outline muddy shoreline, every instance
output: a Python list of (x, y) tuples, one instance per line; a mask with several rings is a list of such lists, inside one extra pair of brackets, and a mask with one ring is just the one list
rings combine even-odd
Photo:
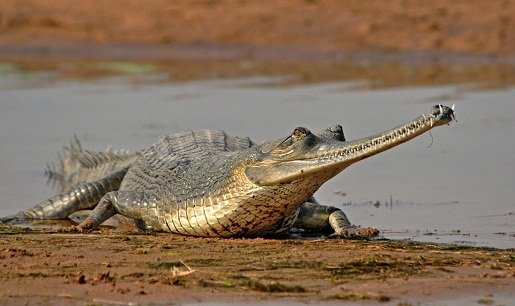
[(265, 303), (272, 300), (290, 303), (328, 303), (346, 301), (360, 301), (396, 305), (400, 303), (428, 303), (448, 299), (474, 298), (478, 303), (482, 298), (497, 303), (513, 297), (512, 289), (515, 284), (514, 249), (504, 250), (390, 241), (360, 241), (333, 239), (229, 239), (194, 238), (165, 234), (148, 235), (114, 231), (106, 229), (89, 234), (65, 234), (49, 230), (36, 232), (4, 228), (0, 237), (0, 262), (2, 269), (0, 276), (2, 305), (23, 304), (45, 304), (49, 302), (55, 305), (104, 304), (144, 304), (237, 302), (242, 303)]
[(169, 83), (186, 82), (195, 80), (232, 79), (267, 76), (277, 78), (264, 86), (284, 86), (330, 82), (360, 82), (359, 88), (390, 88), (394, 87), (454, 85), (464, 84), (477, 89), (496, 89), (509, 88), (515, 85), (515, 62), (502, 60), (485, 63), (481, 61), (470, 63), (441, 62), (423, 61), (419, 63), (410, 63), (402, 59), (350, 60), (307, 60), (273, 61), (249, 59), (227, 60), (206, 59), (198, 60), (187, 59), (153, 60), (144, 60), (140, 58), (132, 60), (111, 58), (98, 59), (66, 58), (59, 57), (51, 59), (45, 58), (12, 56), (4, 57), (0, 56), (0, 72), (5, 75), (12, 75), (30, 79), (31, 76), (44, 75), (47, 81), (54, 82), (69, 80), (92, 80), (106, 77), (129, 76), (135, 84)]

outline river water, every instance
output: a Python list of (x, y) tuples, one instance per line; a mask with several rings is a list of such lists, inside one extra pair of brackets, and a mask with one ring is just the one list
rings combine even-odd
[(225, 130), (233, 135), (247, 135), (257, 142), (287, 136), (296, 126), (304, 126), (315, 132), (336, 123), (343, 126), (347, 140), (359, 138), (394, 127), (426, 112), (435, 104), (456, 105), (457, 123), (442, 127), (398, 147), (352, 166), (324, 185), (315, 195), (319, 202), (343, 208), (352, 223), (379, 228), (385, 238), (506, 248), (515, 248), (515, 89), (479, 91), (470, 86), (410, 87), (368, 90), (355, 83), (326, 83), (313, 85), (277, 86), (274, 78), (254, 78), (235, 80), (198, 81), (182, 83), (158, 82), (137, 82), (129, 78), (109, 78), (86, 81), (45, 81), (45, 75), (27, 76), (8, 75), (0, 77), (0, 215), (5, 216), (30, 207), (55, 193), (45, 184), (44, 167), (47, 162), (55, 160), (56, 152), (76, 134), (86, 149), (102, 150), (109, 146), (137, 150), (151, 145), (156, 136), (188, 129), (209, 128)]

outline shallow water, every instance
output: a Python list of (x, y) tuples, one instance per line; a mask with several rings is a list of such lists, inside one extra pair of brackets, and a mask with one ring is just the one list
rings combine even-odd
[(0, 78), (0, 215), (5, 216), (30, 207), (53, 194), (43, 175), (44, 164), (56, 158), (56, 153), (75, 133), (87, 149), (102, 150), (109, 146), (115, 148), (140, 149), (150, 145), (157, 136), (186, 129), (207, 128), (223, 129), (234, 135), (248, 135), (256, 142), (286, 136), (298, 125), (317, 131), (336, 123), (342, 124), (348, 140), (359, 138), (399, 125), (427, 111), (436, 103), (456, 104), (458, 123), (438, 128), (425, 135), (389, 151), (354, 165), (324, 185), (316, 195), (319, 202), (343, 208), (351, 221), (357, 224), (380, 228), (386, 238), (508, 248), (515, 248), (515, 89), (477, 92), (465, 86), (415, 87), (381, 90), (361, 90), (349, 83), (331, 83), (288, 87), (268, 86), (275, 79), (265, 78), (218, 81), (200, 81), (185, 83), (143, 83), (124, 78), (99, 79), (95, 81), (72, 81), (44, 82), (45, 75), (25, 77), (5, 76)]

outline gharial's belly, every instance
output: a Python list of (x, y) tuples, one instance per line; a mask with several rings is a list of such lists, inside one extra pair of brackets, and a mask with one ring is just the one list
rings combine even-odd
[(142, 220), (147, 228), (154, 231), (162, 231), (175, 233), (189, 236), (208, 237), (227, 237), (258, 236), (282, 232), (290, 229), (297, 217), (298, 209), (287, 209), (287, 205), (275, 207), (267, 205), (227, 205), (197, 206), (177, 205), (176, 209), (162, 209), (156, 208), (142, 216)]
[(203, 197), (189, 198), (176, 203), (171, 197), (167, 199), (156, 199), (148, 202), (158, 205), (148, 205), (137, 219), (142, 219), (148, 228), (157, 231), (166, 231), (190, 236), (215, 237), (257, 236), (282, 232), (290, 228), (296, 220), (300, 205), (311, 197), (319, 185), (307, 180), (301, 189), (293, 183), (281, 185), (265, 189), (260, 187), (249, 188), (237, 185), (225, 188), (230, 191), (213, 195), (207, 194)]

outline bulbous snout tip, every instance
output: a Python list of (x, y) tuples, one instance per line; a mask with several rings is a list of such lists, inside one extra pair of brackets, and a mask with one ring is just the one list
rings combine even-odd
[(432, 107), (431, 114), (434, 118), (435, 121), (440, 122), (443, 124), (446, 124), (456, 120), (455, 115), (455, 110), (454, 112), (455, 104), (450, 107), (439, 104)]

